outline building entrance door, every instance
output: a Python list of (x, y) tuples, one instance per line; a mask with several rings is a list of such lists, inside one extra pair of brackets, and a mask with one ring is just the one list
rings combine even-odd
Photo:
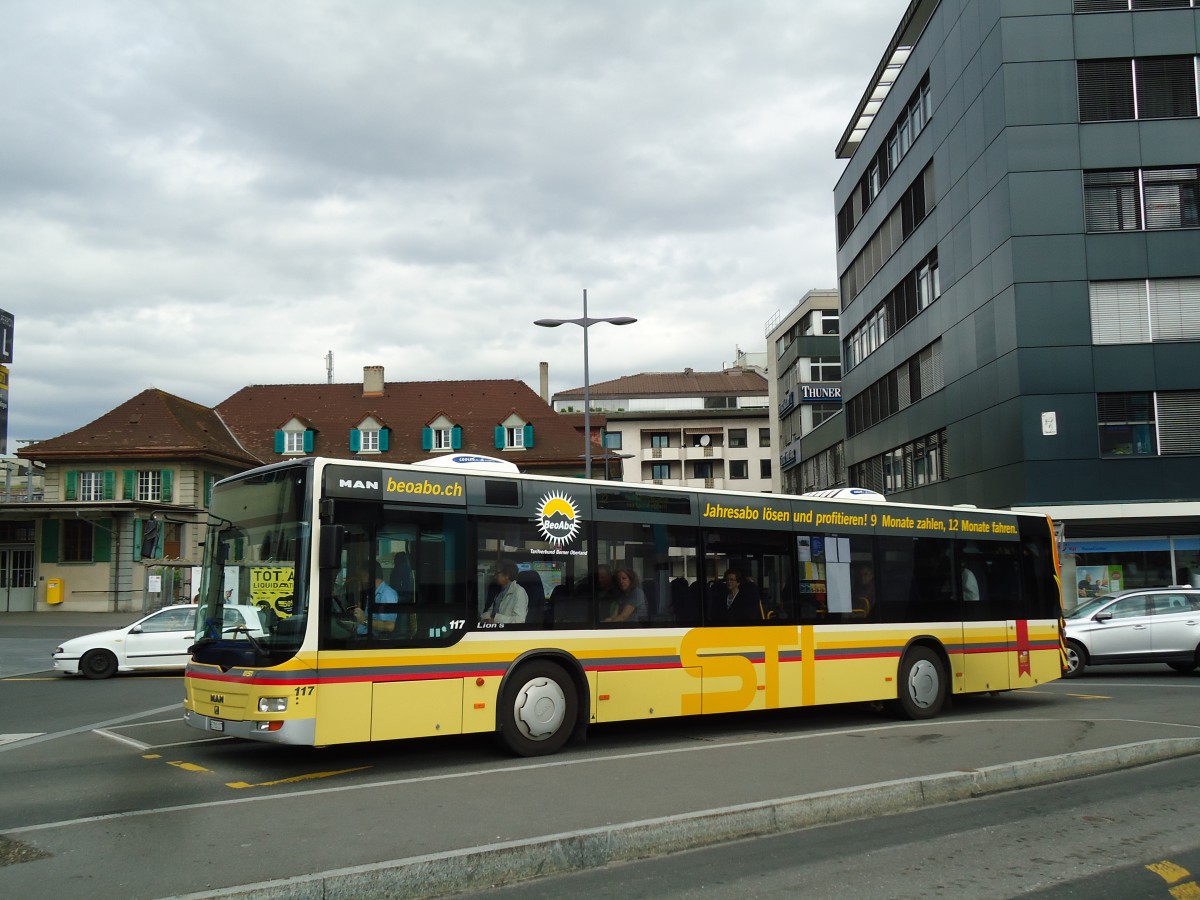
[(34, 554), (32, 548), (22, 547), (0, 547), (0, 611), (9, 612), (31, 612), (35, 610), (36, 594), (34, 579)]

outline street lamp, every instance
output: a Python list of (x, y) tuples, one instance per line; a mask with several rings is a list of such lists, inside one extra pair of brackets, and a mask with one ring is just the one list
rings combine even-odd
[(626, 316), (595, 318), (587, 317), (587, 290), (583, 289), (583, 314), (582, 318), (566, 319), (537, 319), (533, 324), (543, 327), (557, 327), (564, 324), (574, 324), (582, 327), (584, 338), (583, 342), (584, 380), (584, 399), (585, 477), (590, 480), (592, 471), (591, 458), (589, 358), (588, 347), (588, 329), (592, 324), (607, 323), (615, 325), (628, 325), (637, 322), (636, 318)]

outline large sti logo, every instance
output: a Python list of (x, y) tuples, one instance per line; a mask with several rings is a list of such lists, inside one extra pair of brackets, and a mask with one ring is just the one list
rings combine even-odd
[(536, 520), (539, 530), (548, 541), (558, 547), (565, 546), (577, 536), (580, 527), (578, 511), (573, 499), (560, 491), (554, 491), (543, 496), (538, 504)]

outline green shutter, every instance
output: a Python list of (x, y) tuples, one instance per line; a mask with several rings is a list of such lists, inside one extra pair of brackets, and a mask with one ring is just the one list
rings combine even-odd
[(312, 429), (308, 429), (304, 432), (303, 445), (303, 451), (306, 453), (312, 453), (314, 449), (314, 432)]
[(504, 449), (505, 445), (505, 430), (502, 425), (495, 428), (495, 447), (498, 449)]
[(361, 449), (361, 431), (355, 427), (350, 430), (350, 435), (349, 448), (351, 452), (359, 452)]
[(173, 470), (162, 470), (161, 475), (161, 496), (162, 502), (171, 502), (173, 493)]
[(59, 559), (59, 544), (61, 524), (59, 520), (53, 519), (45, 519), (42, 524), (41, 563), (57, 563)]
[(422, 449), (426, 451), (432, 451), (433, 441), (432, 435), (433, 429), (430, 427), (424, 427), (422, 430)]
[(115, 497), (115, 484), (116, 472), (107, 469), (103, 474), (103, 481), (104, 485), (103, 492), (103, 500), (113, 500)]
[(283, 430), (276, 430), (274, 438), (274, 448), (275, 452), (281, 454), (285, 452), (286, 443), (285, 445), (286, 438)]
[(379, 436), (379, 448), (382, 453), (389, 450), (389, 442), (390, 428), (381, 428)]
[(92, 558), (94, 562), (109, 562), (111, 558), (112, 530), (113, 521), (109, 519), (102, 519), (93, 524), (93, 553)]
[(212, 492), (216, 477), (213, 473), (206, 473), (203, 476), (203, 504), (207, 509), (211, 504)]
[(530, 424), (526, 424), (523, 429), (524, 434), (523, 435), (524, 447), (531, 450), (534, 446), (534, 427)]
[(136, 561), (141, 560), (141, 549), (143, 533), (143, 520), (135, 518), (133, 522), (133, 538), (131, 552), (131, 560)]
[(451, 450), (460, 450), (462, 446), (462, 428), (459, 426), (454, 426), (451, 430)]
[(123, 498), (126, 500), (135, 500), (136, 483), (137, 477), (136, 471), (130, 470), (125, 470), (123, 474)]
[(69, 470), (65, 472), (64, 491), (64, 500), (70, 501), (78, 499), (78, 472), (73, 470)]

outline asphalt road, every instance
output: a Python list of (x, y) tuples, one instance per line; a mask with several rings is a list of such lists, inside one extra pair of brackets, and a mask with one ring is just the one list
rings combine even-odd
[[(954, 784), (982, 793), (1017, 785), (1031, 771), (1056, 781), (1060, 768), (1085, 759), (1124, 769), (1143, 747), (1200, 750), (1200, 676), (1177, 676), (1164, 668), (1092, 670), (1085, 678), (992, 697), (960, 699), (947, 715), (927, 723), (897, 722), (859, 706), (593, 728), (588, 743), (542, 761), (507, 758), (487, 738), (469, 737), (332, 748), (282, 748), (205, 737), (178, 721), (182, 685), (178, 676), (124, 676), (100, 683), (39, 673), (0, 679), (0, 735), (25, 735), (0, 745), (0, 835), (45, 857), (0, 867), (0, 896), (45, 896), (49, 885), (97, 898), (159, 898), (184, 895), (217, 896), (241, 885), (260, 885), (258, 896), (375, 896), (384, 889), (429, 896), (451, 872), (480, 875), (477, 886), (555, 868), (570, 851), (596, 863), (718, 840), (713, 822), (757, 834), (764, 811), (776, 827), (797, 809), (825, 804), (832, 822), (850, 816), (869, 819), (895, 805), (902, 789), (919, 786), (911, 809), (932, 808)], [(827, 804), (862, 786), (848, 807)], [(1135, 780), (1152, 767), (1131, 770)]]

